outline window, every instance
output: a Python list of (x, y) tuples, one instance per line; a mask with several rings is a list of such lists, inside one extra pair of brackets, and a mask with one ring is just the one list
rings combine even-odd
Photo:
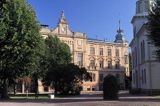
[(146, 85), (146, 70), (144, 68), (144, 82)]
[(146, 70), (144, 70), (146, 69), (142, 70), (142, 83), (145, 84), (146, 84)]
[(111, 69), (112, 67), (112, 61), (108, 61), (108, 68)]
[(99, 51), (100, 56), (103, 56), (103, 48), (100, 48)]
[(78, 58), (77, 56), (78, 64), (79, 66), (83, 66), (83, 53), (78, 53)]
[(141, 43), (141, 62), (142, 64), (145, 60), (145, 44), (144, 39)]
[(48, 86), (42, 86), (44, 87), (44, 91), (47, 92), (48, 92)]
[(121, 62), (117, 61), (115, 63), (115, 69), (120, 69), (120, 63)]
[(140, 9), (141, 5), (140, 7), (141, 2), (139, 1), (137, 1), (136, 10), (137, 15), (139, 13), (140, 13), (141, 10)]
[(92, 79), (91, 78), (92, 83), (94, 81), (96, 81), (96, 75), (94, 73), (90, 73), (90, 75)]
[(141, 77), (142, 85), (144, 82), (143, 70), (141, 70)]
[(108, 49), (108, 56), (112, 56), (112, 52), (111, 49)]
[(135, 65), (136, 68), (137, 64), (137, 48), (135, 46), (135, 50), (133, 51), (135, 51), (134, 56), (135, 60), (134, 58), (135, 63), (134, 61)]
[(132, 74), (133, 82), (135, 85), (135, 73)]
[(90, 53), (91, 55), (95, 55), (95, 48), (94, 47), (90, 47)]
[(103, 74), (99, 74), (99, 78), (100, 82), (103, 82)]
[(100, 60), (99, 63), (100, 68), (103, 68), (104, 66), (104, 61), (102, 60)]
[(87, 88), (87, 91), (90, 91), (90, 88)]
[(90, 67), (93, 67), (91, 68), (95, 67), (95, 60), (90, 60)]
[(119, 58), (119, 49), (116, 49), (116, 54), (115, 52), (117, 58), (118, 56)]
[(125, 54), (124, 59), (125, 64), (128, 64), (128, 55), (126, 55)]

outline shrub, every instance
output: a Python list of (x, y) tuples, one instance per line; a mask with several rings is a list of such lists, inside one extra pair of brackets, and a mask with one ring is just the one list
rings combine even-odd
[(118, 98), (118, 83), (116, 77), (112, 75), (109, 75), (104, 78), (103, 87), (103, 99), (106, 100), (117, 100)]

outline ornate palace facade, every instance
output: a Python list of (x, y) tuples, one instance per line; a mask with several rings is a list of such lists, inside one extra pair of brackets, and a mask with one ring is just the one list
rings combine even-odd
[[(63, 12), (62, 11), (61, 17), (58, 24), (56, 28), (52, 30), (49, 29), (47, 25), (42, 25), (41, 29), (41, 33), (44, 38), (46, 38), (49, 34), (55, 36), (57, 36), (60, 40), (68, 45), (72, 54), (72, 61), (73, 63), (82, 67), (85, 67), (91, 75), (92, 77), (92, 81), (84, 82), (83, 85), (83, 90), (88, 90), (86, 91), (95, 90), (102, 90), (102, 85), (103, 79), (106, 75), (111, 74), (115, 75), (119, 80), (119, 85), (120, 83), (122, 90), (125, 86), (125, 75), (129, 77), (129, 72), (128, 53), (128, 44), (124, 36), (123, 31), (119, 28), (117, 32), (116, 38), (114, 42), (110, 42), (102, 40), (92, 39), (88, 39), (85, 33), (77, 32), (73, 32), (70, 28), (66, 20)], [(41, 88), (39, 92), (43, 91)]]

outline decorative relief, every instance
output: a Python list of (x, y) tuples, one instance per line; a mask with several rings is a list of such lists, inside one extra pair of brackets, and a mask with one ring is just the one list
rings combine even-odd
[(77, 47), (78, 49), (82, 49), (83, 44), (82, 40), (78, 40), (77, 43)]

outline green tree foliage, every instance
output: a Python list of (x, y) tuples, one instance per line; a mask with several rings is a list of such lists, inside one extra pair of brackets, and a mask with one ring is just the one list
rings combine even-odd
[(56, 36), (51, 36), (51, 35), (47, 38), (46, 39), (46, 50), (48, 66), (48, 71), (44, 80), (47, 85), (51, 85), (55, 90), (55, 93), (58, 94), (66, 95), (69, 94), (79, 94), (81, 90), (81, 85), (83, 80), (87, 80), (90, 78), (89, 74), (86, 70), (85, 68), (80, 68), (77, 66), (73, 64), (69, 64), (71, 61), (71, 54), (69, 48), (66, 44), (61, 42)]
[(64, 95), (75, 95), (80, 94), (81, 89), (82, 91), (82, 86), (83, 80), (89, 80), (91, 79), (89, 74), (85, 68), (80, 68), (77, 66), (73, 64), (67, 64), (67, 65), (59, 67), (59, 68), (53, 70), (48, 72), (47, 75), (46, 80), (50, 81), (50, 83), (55, 90), (56, 95), (57, 94)]
[(104, 78), (103, 87), (103, 96), (104, 100), (117, 100), (118, 98), (118, 90), (119, 88), (118, 83), (116, 77), (112, 75), (109, 75)]
[(153, 43), (157, 48), (156, 52), (157, 56), (159, 59), (160, 61), (160, 9), (159, 5), (160, 3), (158, 3), (156, 7), (157, 8), (154, 8), (152, 12), (151, 11), (148, 17), (148, 27), (147, 25), (148, 32), (149, 34), (148, 35), (149, 40), (150, 38), (151, 43)]
[(56, 36), (49, 35), (48, 38), (45, 39), (46, 49), (46, 55), (47, 57), (46, 58), (48, 63), (49, 71), (51, 67), (51, 70), (55, 68), (56, 67), (58, 66), (56, 65), (62, 65), (60, 64), (64, 65), (67, 64), (71, 62), (71, 55), (70, 50), (68, 46), (69, 45), (65, 45), (67, 44), (61, 42)]
[(17, 78), (30, 75), (31, 74), (33, 70), (31, 69), (38, 69), (34, 66), (38, 66), (37, 65), (36, 61), (38, 52), (41, 46), (39, 45), (41, 40), (40, 41), (41, 38), (39, 34), (39, 26), (37, 22), (35, 13), (29, 4), (27, 4), (25, 0), (1, 0), (0, 5), (0, 74), (1, 88), (3, 93), (1, 97), (3, 98), (7, 98), (8, 96), (8, 86), (12, 84)]

